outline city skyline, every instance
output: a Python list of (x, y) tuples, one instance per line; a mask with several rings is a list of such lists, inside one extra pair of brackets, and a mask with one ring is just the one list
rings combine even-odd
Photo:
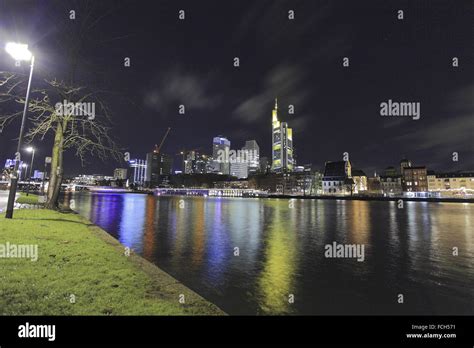
[[(294, 346), (307, 339), (312, 343), (400, 343), (431, 342), (453, 344), (472, 342), (474, 263), (474, 101), (473, 0), (338, 0), (71, 0), (0, 0), (0, 260), (2, 272), (0, 309), (5, 325), (5, 343), (127, 342), (198, 343), (209, 326), (230, 338), (250, 319), (255, 323), (232, 341), (285, 342)], [(300, 329), (307, 326), (318, 327), (322, 335)]]
[[(229, 151), (241, 151), (236, 149), (240, 147), (231, 148), (231, 140), (223, 134), (213, 137), (212, 145), (206, 150), (204, 146), (200, 146), (196, 149), (192, 150), (184, 150), (180, 153), (174, 154), (165, 151), (161, 151), (162, 155), (170, 159), (173, 164), (170, 168), (172, 174), (182, 172), (184, 162), (173, 160), (177, 156), (186, 155), (199, 149), (199, 153), (206, 156), (210, 159), (219, 162), (218, 158), (222, 156), (221, 152), (226, 154), (227, 161), (219, 165), (228, 166), (227, 170), (217, 170), (215, 167), (207, 172), (214, 172), (222, 174), (233, 175), (230, 169), (231, 165), (229, 161)], [(305, 165), (310, 165), (318, 171), (323, 173), (325, 165), (329, 162), (336, 162), (341, 160), (345, 161), (345, 157), (349, 158), (349, 152), (340, 153), (340, 158), (334, 158), (326, 159), (320, 163), (308, 163), (296, 162), (296, 157), (290, 167), (285, 170), (290, 172), (294, 171), (296, 167), (301, 167)], [(275, 129), (275, 123), (280, 133), (280, 127), (286, 127), (287, 131), (290, 135), (292, 141), (292, 128), (289, 128), (286, 122), (278, 122), (278, 98), (274, 99), (275, 104), (272, 110), (272, 133)], [(383, 165), (376, 166), (374, 171), (368, 173), (367, 177), (372, 177), (398, 165), (402, 161), (407, 157), (405, 154), (398, 159)], [(131, 161), (123, 162), (124, 167), (133, 168), (136, 160), (142, 161), (146, 164), (146, 158), (150, 157), (156, 150), (157, 144), (154, 145), (155, 150), (143, 154), (139, 154), (126, 152), (131, 156)], [(96, 174), (107, 176), (110, 173), (103, 173), (99, 170), (88, 171), (86, 166), (83, 171), (67, 176), (75, 176), (81, 174), (87, 174), (85, 175)], [(269, 153), (273, 156), (268, 156), (271, 172), (282, 172), (282, 170), (274, 167), (272, 158), (274, 155), (273, 150)], [(437, 173), (463, 172), (472, 171), (472, 167), (455, 170), (438, 170)], [(245, 139), (242, 149), (245, 149), (249, 142), (254, 142), (258, 147), (258, 142), (254, 139)], [(216, 140), (218, 143), (225, 141), (225, 149), (216, 149)], [(423, 163), (421, 164), (434, 172), (433, 168)], [(121, 167), (116, 165), (112, 171)], [(457, 158), (460, 154), (452, 155)], [(12, 160), (7, 158), (5, 163)], [(34, 171), (39, 171), (40, 166)], [(251, 162), (247, 158), (248, 164)], [(147, 174), (150, 176), (151, 172)], [(264, 155), (262, 157), (268, 157)], [(139, 158), (145, 158), (142, 160)], [(452, 161), (455, 163), (458, 161)]]

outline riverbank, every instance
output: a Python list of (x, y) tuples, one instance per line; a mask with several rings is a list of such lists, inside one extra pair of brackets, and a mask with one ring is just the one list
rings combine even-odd
[(260, 198), (271, 198), (294, 199), (314, 199), (319, 200), (350, 200), (373, 201), (396, 201), (400, 200), (404, 201), (421, 202), (444, 202), (467, 203), (474, 203), (474, 198), (465, 199), (449, 198), (436, 198), (432, 197), (428, 198), (412, 197), (379, 197), (357, 196), (332, 196), (328, 195), (308, 196), (284, 195), (268, 195), (270, 196)]
[(441, 202), (464, 203), (474, 203), (474, 198), (463, 199), (453, 198), (436, 198), (432, 197), (428, 198), (412, 197), (391, 197), (357, 196), (343, 196), (323, 195), (313, 196), (291, 195), (275, 194), (263, 195), (256, 197), (246, 197), (230, 195), (214, 196), (195, 195), (177, 194), (168, 194), (166, 195), (157, 195), (161, 197), (165, 196), (170, 197), (187, 197), (191, 196), (195, 197), (197, 196), (213, 198), (235, 198), (268, 199), (297, 199), (320, 200), (347, 200), (370, 201), (394, 201), (396, 202), (400, 200), (404, 201), (421, 202)]
[[(162, 270), (132, 252), (128, 257), (124, 246), (100, 228), (75, 213), (63, 213), (41, 209), (36, 210), (15, 210), (14, 219), (5, 219), (4, 214), (0, 214), (0, 253), (0, 263), (2, 271), (0, 275), (0, 310), (2, 315), (224, 315), (224, 312), (183, 285)], [(11, 248), (16, 245), (26, 245), (37, 246), (37, 261), (32, 261), (34, 257), (25, 258), (5, 257), (5, 247)]]

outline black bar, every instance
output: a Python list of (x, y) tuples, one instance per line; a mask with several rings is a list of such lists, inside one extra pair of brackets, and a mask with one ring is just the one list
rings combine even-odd
[[(116, 317), (94, 316), (58, 317), (18, 316), (16, 317), (0, 317), (0, 325), (1, 329), (0, 344), (2, 348), (14, 345), (95, 344), (107, 345), (125, 344), (134, 346), (148, 344), (243, 344), (247, 343), (268, 344), (315, 344), (319, 343), (334, 344), (403, 344), (433, 346), (437, 345), (454, 346), (459, 344), (471, 347), (474, 341), (473, 328), (473, 316), (317, 316), (275, 316), (255, 317), (251, 316), (215, 317), (198, 316), (194, 317), (146, 317), (128, 316)], [(27, 323), (36, 325), (55, 324), (55, 340), (50, 343), (47, 338), (18, 338), (19, 326)], [(456, 334), (456, 338), (408, 338), (406, 334)], [(418, 329), (414, 329), (412, 325), (417, 325)], [(425, 326), (424, 330), (419, 328)]]

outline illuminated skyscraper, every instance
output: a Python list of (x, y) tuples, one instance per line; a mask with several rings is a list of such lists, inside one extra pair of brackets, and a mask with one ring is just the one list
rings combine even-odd
[(220, 174), (229, 175), (230, 173), (229, 153), (230, 149), (230, 141), (226, 138), (222, 136), (218, 136), (213, 138), (213, 171)]
[(275, 107), (272, 112), (272, 165), (271, 170), (275, 172), (289, 172), (293, 171), (294, 164), (293, 155), (293, 147), (292, 130), (286, 122), (280, 122), (278, 119), (278, 110), (277, 99), (275, 99)]
[(245, 142), (245, 146), (241, 149), (246, 152), (248, 167), (248, 173), (250, 174), (254, 174), (258, 172), (259, 170), (260, 165), (259, 160), (260, 162), (259, 155), (259, 147), (256, 141), (254, 140), (249, 140)]
[(185, 167), (184, 165), (185, 170), (185, 174), (202, 174), (209, 173), (213, 172), (213, 161), (211, 157), (196, 150), (191, 150), (186, 153)]

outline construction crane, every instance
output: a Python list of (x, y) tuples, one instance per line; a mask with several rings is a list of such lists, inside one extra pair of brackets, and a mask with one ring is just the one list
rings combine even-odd
[(154, 153), (159, 154), (162, 147), (171, 129), (169, 126), (159, 145), (155, 144), (155, 146)]

